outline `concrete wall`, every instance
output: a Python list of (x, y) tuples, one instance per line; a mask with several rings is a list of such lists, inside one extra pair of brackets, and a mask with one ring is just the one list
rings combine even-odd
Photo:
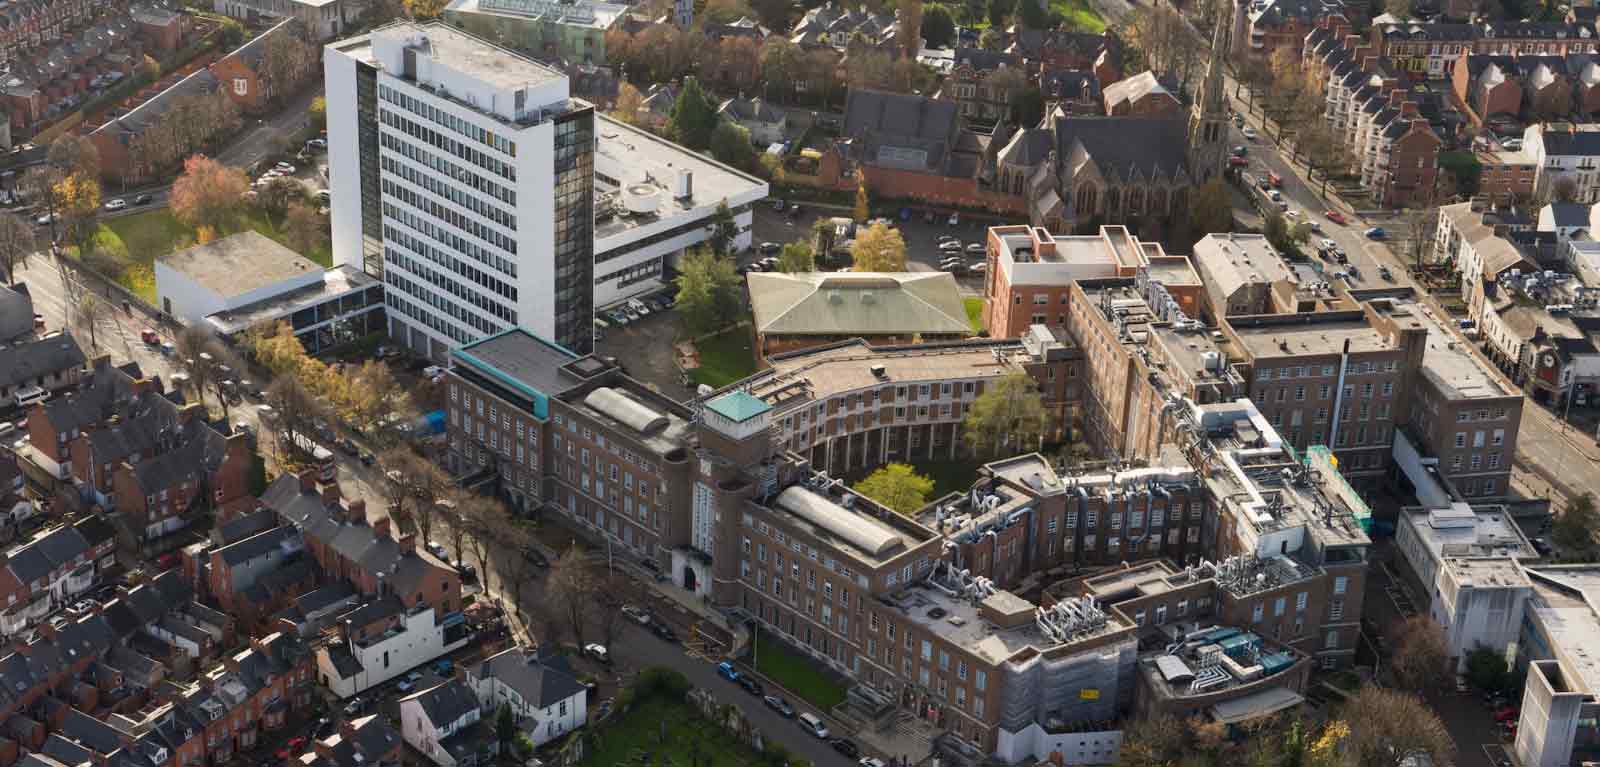
[(1521, 708), (1521, 716), (1514, 747), (1518, 763), (1526, 767), (1566, 767), (1569, 763), (1579, 716), (1585, 695), (1569, 686), (1556, 660), (1543, 660), (1530, 663)]

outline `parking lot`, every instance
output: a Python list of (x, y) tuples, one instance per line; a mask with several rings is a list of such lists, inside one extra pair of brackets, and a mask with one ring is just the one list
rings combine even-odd
[[(937, 214), (931, 223), (924, 212), (911, 211), (909, 216), (893, 218), (890, 223), (900, 231), (906, 245), (908, 271), (929, 271), (937, 269), (942, 261), (951, 254), (939, 250), (940, 237), (956, 237), (963, 247), (962, 254), (967, 265), (983, 261), (982, 255), (965, 254), (965, 246), (975, 243), (984, 244), (988, 226), (1006, 223), (1026, 223), (1020, 221), (980, 220), (965, 216), (959, 218), (955, 226), (949, 226), (948, 214)], [(770, 202), (755, 206), (753, 218), (753, 246), (747, 253), (741, 254), (739, 260), (742, 265), (761, 258), (760, 245), (768, 241), (780, 245), (795, 241), (810, 241), (813, 222), (818, 218), (850, 217), (850, 211), (820, 208), (802, 202), (802, 214), (791, 218), (786, 212), (775, 211)], [(984, 281), (980, 275), (968, 273), (957, 276), (963, 293), (974, 294), (981, 292)], [(829, 263), (818, 262), (818, 269), (835, 270), (850, 265), (846, 259)]]

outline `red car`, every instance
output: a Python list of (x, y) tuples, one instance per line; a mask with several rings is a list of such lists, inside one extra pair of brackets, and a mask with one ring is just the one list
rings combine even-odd
[(166, 570), (175, 567), (179, 564), (179, 556), (174, 552), (169, 552), (158, 557), (156, 561), (157, 566), (162, 570)]
[(1504, 723), (1515, 723), (1520, 718), (1520, 711), (1517, 707), (1507, 706), (1495, 712), (1494, 717), (1497, 722)]
[(146, 344), (155, 345), (161, 343), (160, 336), (153, 329), (145, 328), (140, 331), (141, 341)]
[(1326, 210), (1324, 216), (1330, 221), (1340, 224), (1346, 224), (1348, 219), (1336, 210)]
[(1244, 157), (1234, 156), (1229, 158), (1229, 165), (1233, 167), (1246, 167), (1249, 165), (1249, 161)]

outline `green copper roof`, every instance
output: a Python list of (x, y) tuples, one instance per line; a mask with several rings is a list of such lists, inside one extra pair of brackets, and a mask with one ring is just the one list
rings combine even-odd
[(772, 410), (771, 406), (760, 399), (744, 391), (734, 391), (718, 397), (707, 404), (710, 409), (722, 416), (736, 422), (743, 422)]

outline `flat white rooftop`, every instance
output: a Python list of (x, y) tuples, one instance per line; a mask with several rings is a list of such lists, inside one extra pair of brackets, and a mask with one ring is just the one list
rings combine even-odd
[[(668, 229), (686, 222), (677, 218), (689, 212), (708, 217), (724, 199), (731, 208), (767, 197), (768, 187), (764, 181), (691, 150), (608, 117), (596, 113), (595, 191), (597, 195), (595, 231), (597, 257), (608, 247), (627, 244), (631, 239), (611, 241), (612, 237), (663, 222)], [(688, 197), (680, 196), (680, 172), (687, 171)]]

